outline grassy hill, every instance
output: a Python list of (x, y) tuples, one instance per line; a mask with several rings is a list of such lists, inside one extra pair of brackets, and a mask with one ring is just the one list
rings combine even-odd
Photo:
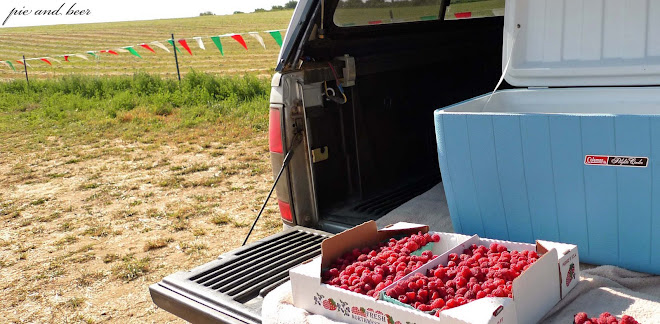
[[(173, 32), (176, 39), (220, 35), (230, 33), (243, 33), (276, 29), (286, 29), (293, 10), (271, 12), (143, 21), (9, 28), (0, 29), (0, 60), (18, 60), (24, 55), (28, 58), (60, 55), (75, 53), (84, 53), (90, 50), (102, 50), (147, 43), (157, 40), (165, 43)], [(201, 50), (194, 41), (188, 40), (193, 56), (184, 51), (179, 57), (180, 68), (184, 74), (194, 69), (195, 71), (222, 74), (242, 74), (247, 72), (265, 75), (270, 75), (280, 49), (268, 33), (260, 33), (266, 43), (266, 50), (252, 37), (244, 35), (249, 51), (244, 50), (240, 44), (229, 38), (222, 38), (225, 56), (222, 56), (209, 38), (203, 38), (207, 50)], [(121, 53), (117, 56), (109, 54), (100, 54), (100, 60), (85, 60), (73, 57), (68, 64), (61, 57), (62, 64), (54, 62), (52, 67), (41, 61), (30, 61), (29, 75), (36, 78), (48, 78), (71, 74), (100, 76), (132, 74), (136, 72), (145, 72), (171, 77), (177, 74), (173, 55), (153, 46), (155, 54), (137, 46), (136, 50), (143, 56), (142, 60), (128, 53)], [(24, 78), (22, 72), (14, 72), (8, 67), (0, 65), (0, 80)], [(20, 65), (16, 64), (16, 69), (22, 69)]]

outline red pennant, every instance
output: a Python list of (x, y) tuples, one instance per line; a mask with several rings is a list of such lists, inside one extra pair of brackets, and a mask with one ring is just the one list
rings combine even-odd
[(42, 61), (47, 63), (48, 64), (52, 66), (52, 64), (48, 59), (44, 58), (40, 58), (41, 61), (42, 59)]
[(191, 55), (193, 55), (190, 48), (189, 47), (186, 40), (184, 39), (177, 40), (187, 52)]
[(368, 23), (369, 25), (373, 25), (382, 24), (382, 20), (376, 20), (374, 21), (369, 21)]
[(102, 50), (99, 52), (103, 53), (107, 53), (115, 55), (119, 55), (118, 54), (116, 51), (112, 50)]
[(140, 46), (154, 53), (156, 52), (147, 44), (140, 44)]
[(22, 65), (24, 64), (22, 61), (16, 60), (16, 62)]
[(460, 19), (467, 18), (471, 18), (471, 12), (459, 12), (454, 14), (455, 18)]
[(248, 49), (245, 41), (241, 35), (236, 34), (231, 36), (231, 38), (232, 38), (241, 44), (246, 50)]
[(69, 59), (69, 55), (64, 55), (64, 58), (66, 62), (69, 62), (68, 57)]

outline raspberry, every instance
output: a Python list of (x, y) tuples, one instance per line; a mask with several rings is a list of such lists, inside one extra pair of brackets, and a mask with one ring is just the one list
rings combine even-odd
[(440, 235), (438, 234), (435, 234), (431, 235), (431, 241), (435, 242), (439, 242), (440, 240)]
[(640, 324), (632, 317), (627, 315), (623, 315), (619, 323), (622, 324)]
[(433, 300), (433, 302), (431, 304), (432, 309), (441, 308), (445, 305), (445, 303), (443, 299), (438, 298), (438, 299)]

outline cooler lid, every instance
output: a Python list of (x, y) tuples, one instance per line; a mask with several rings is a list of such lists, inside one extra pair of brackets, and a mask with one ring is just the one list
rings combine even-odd
[(506, 0), (503, 53), (503, 69), (506, 81), (515, 86), (597, 86), (620, 85), (660, 85), (660, 1), (651, 0)]

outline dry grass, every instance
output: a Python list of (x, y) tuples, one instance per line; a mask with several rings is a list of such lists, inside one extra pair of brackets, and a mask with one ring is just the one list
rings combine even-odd
[[(189, 270), (239, 246), (261, 204), (259, 200), (245, 197), (261, 197), (272, 181), (269, 165), (266, 133), (252, 130), (240, 136), (223, 133), (227, 126), (210, 126), (188, 128), (185, 132), (158, 133), (159, 142), (144, 142), (113, 137), (99, 138), (92, 141), (58, 136), (35, 142), (28, 136), (12, 136), (0, 143), (0, 149), (7, 154), (0, 156), (0, 247), (0, 297), (9, 305), (0, 311), (0, 317), (9, 321), (46, 322), (72, 322), (75, 316), (94, 322), (113, 321), (164, 322), (178, 321), (174, 316), (153, 306), (147, 286), (177, 271)], [(276, 202), (272, 199), (250, 240), (256, 240), (281, 229)], [(33, 177), (26, 180), (23, 172), (9, 173), (18, 160), (26, 161)], [(79, 156), (90, 156), (76, 163), (66, 163), (74, 152)], [(160, 186), (160, 180), (176, 178), (179, 185)], [(98, 188), (88, 189), (82, 184), (99, 183)], [(251, 169), (242, 165), (247, 158), (254, 165)], [(220, 146), (224, 154), (212, 155)], [(52, 177), (53, 174), (69, 174), (74, 176)], [(213, 186), (196, 185), (211, 182)], [(261, 172), (253, 173), (254, 166)]]

